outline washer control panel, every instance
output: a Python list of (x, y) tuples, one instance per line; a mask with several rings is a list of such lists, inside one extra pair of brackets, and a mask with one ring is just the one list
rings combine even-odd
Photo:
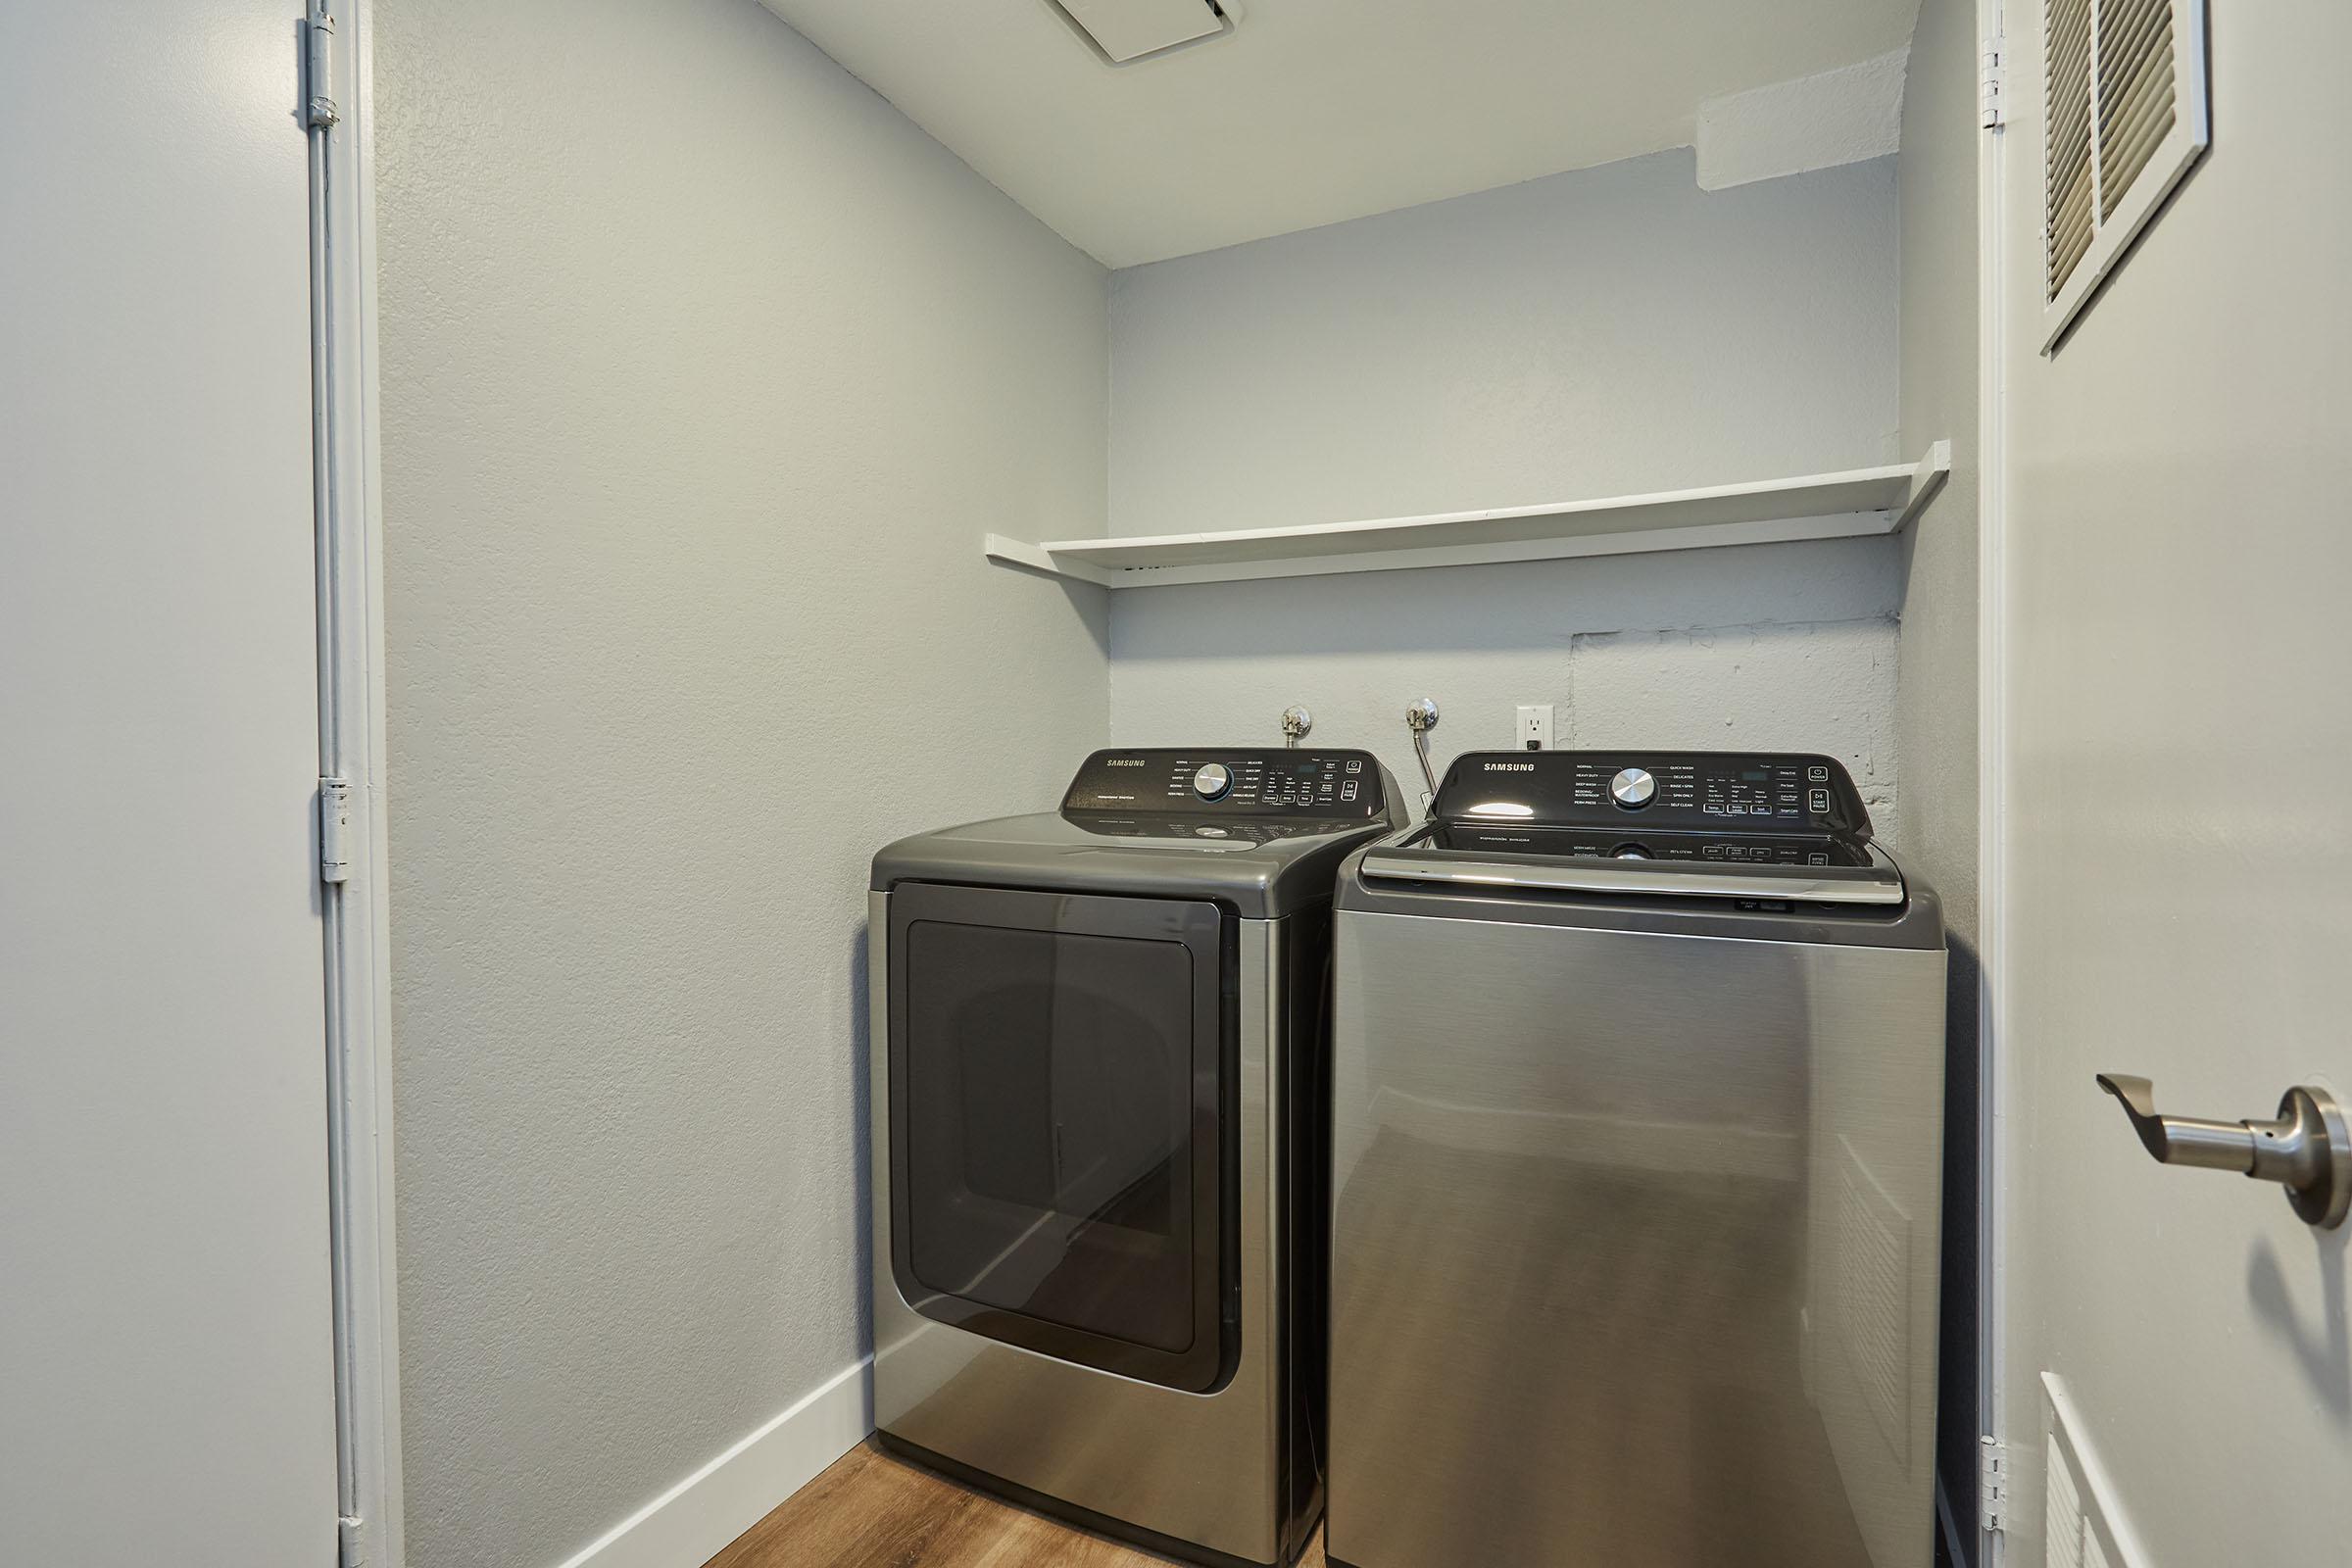
[(1344, 750), (1200, 748), (1116, 750), (1094, 753), (1080, 768), (1063, 799), (1062, 811), (1296, 817), (1335, 822), (1363, 822), (1385, 817), (1389, 809), (1379, 763), (1368, 752)]
[(1691, 831), (1729, 836), (1830, 833), (1866, 840), (1872, 831), (1867, 811), (1843, 764), (1826, 755), (1713, 752), (1592, 752), (1465, 753), (1449, 767), (1435, 802), (1435, 814), (1442, 822), (1625, 829)]
[(1622, 822), (1603, 831), (1591, 827), (1517, 827), (1455, 823), (1439, 826), (1430, 842), (1434, 847), (1454, 852), (1640, 860), (1858, 867), (1873, 863), (1860, 841), (1841, 835), (1669, 831), (1650, 835)]

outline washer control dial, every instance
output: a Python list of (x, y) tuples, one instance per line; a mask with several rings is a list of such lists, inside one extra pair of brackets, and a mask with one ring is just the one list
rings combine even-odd
[(1192, 775), (1191, 786), (1196, 795), (1204, 800), (1214, 801), (1228, 794), (1232, 786), (1232, 774), (1225, 764), (1211, 762), (1201, 766)]
[(1645, 847), (1636, 844), (1629, 844), (1620, 847), (1612, 852), (1613, 858), (1624, 860), (1646, 860), (1653, 858), (1650, 852)]
[(1615, 774), (1610, 783), (1610, 792), (1617, 805), (1628, 809), (1639, 809), (1649, 805), (1656, 795), (1657, 786), (1655, 778), (1648, 770), (1637, 766), (1624, 768)]

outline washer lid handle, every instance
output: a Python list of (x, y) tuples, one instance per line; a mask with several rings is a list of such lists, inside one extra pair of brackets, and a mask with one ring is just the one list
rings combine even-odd
[(1873, 862), (1867, 869), (1778, 866), (1733, 871), (1670, 861), (1597, 861), (1546, 857), (1509, 858), (1461, 858), (1425, 849), (1379, 848), (1366, 853), (1360, 864), (1364, 877), (1473, 888), (1663, 897), (1694, 897), (1892, 906), (1904, 904), (1906, 897), (1900, 871), (1875, 845), (1868, 848)]

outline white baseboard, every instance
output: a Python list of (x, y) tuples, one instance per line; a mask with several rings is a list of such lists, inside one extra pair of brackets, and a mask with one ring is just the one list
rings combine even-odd
[(560, 1568), (698, 1568), (872, 1432), (870, 1357), (860, 1359), (726, 1449), (563, 1564)]

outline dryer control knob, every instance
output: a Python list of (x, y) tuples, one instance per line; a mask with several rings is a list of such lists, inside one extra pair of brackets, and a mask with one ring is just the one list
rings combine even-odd
[(1648, 770), (1639, 767), (1628, 767), (1615, 774), (1610, 785), (1611, 795), (1620, 807), (1630, 809), (1639, 809), (1650, 804), (1656, 794), (1656, 781)]
[(1651, 852), (1640, 845), (1625, 845), (1613, 851), (1613, 858), (1620, 859), (1644, 860), (1652, 858)]
[(1203, 800), (1218, 800), (1230, 792), (1232, 777), (1228, 766), (1212, 762), (1201, 766), (1195, 772), (1191, 781), (1194, 792)]

